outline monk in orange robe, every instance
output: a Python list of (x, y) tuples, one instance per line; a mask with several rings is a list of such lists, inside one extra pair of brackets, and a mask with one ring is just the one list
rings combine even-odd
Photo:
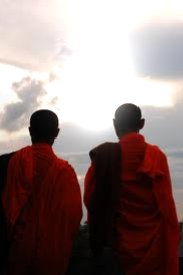
[(148, 144), (145, 139), (139, 132), (144, 126), (144, 120), (141, 116), (141, 109), (135, 105), (129, 103), (121, 105), (115, 112), (114, 125), (116, 133), (119, 139), (119, 143), (106, 143), (99, 146), (90, 152), (92, 163), (86, 175), (85, 182), (84, 201), (88, 211), (88, 220), (90, 231), (90, 241), (93, 252), (97, 254), (106, 246), (111, 245), (116, 254), (124, 275), (178, 275), (178, 247), (180, 235), (177, 216), (172, 191), (170, 175), (166, 156), (157, 146)]
[(54, 112), (47, 110), (38, 110), (31, 116), (29, 129), (32, 142), (32, 146), (28, 146), (16, 152), (11, 158), (8, 165), (7, 178), (2, 197), (2, 202), (6, 220), (9, 245), (8, 263), (5, 274), (8, 275), (64, 275), (67, 269), (73, 242), (79, 227), (82, 214), (80, 190), (76, 175), (72, 167), (64, 160), (57, 157), (53, 151), (52, 145), (59, 132), (58, 125), (58, 118)]

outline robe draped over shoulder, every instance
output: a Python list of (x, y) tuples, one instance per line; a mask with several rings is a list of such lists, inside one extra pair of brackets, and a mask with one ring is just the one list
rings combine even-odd
[(9, 162), (6, 186), (2, 196), (4, 210), (8, 226), (8, 230), (10, 242), (10, 249), (7, 274), (26, 275), (40, 274), (51, 275), (62, 275), (66, 272), (72, 247), (72, 244), (78, 229), (82, 215), (80, 189), (75, 173), (72, 167), (65, 161), (56, 157), (51, 147), (46, 144), (34, 144), (36, 145), (26, 147), (15, 153)]
[[(113, 235), (114, 227), (113, 222), (115, 218), (116, 211), (115, 210), (118, 199), (119, 190), (120, 170), (120, 145), (117, 143), (113, 143), (107, 142), (97, 147), (90, 152), (90, 156), (94, 164), (94, 165), (88, 173), (87, 177), (93, 172), (92, 169), (95, 169), (95, 173), (93, 173), (94, 179), (96, 183), (95, 189), (91, 192), (85, 191), (84, 200), (86, 204), (90, 209), (89, 214), (90, 223), (89, 224), (90, 240), (90, 244), (91, 248), (94, 253), (98, 252), (106, 246), (110, 246), (113, 241)], [(91, 194), (92, 193), (92, 198), (86, 197)], [(86, 185), (85, 188), (93, 186)], [(87, 204), (88, 200), (91, 203)]]

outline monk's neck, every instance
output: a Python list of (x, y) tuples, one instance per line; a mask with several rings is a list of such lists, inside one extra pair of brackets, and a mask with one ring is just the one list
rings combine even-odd
[(130, 131), (126, 131), (122, 133), (118, 134), (118, 138), (121, 139), (126, 136), (129, 135), (134, 135), (132, 134), (136, 135), (134, 134), (139, 134), (139, 131), (134, 131), (128, 130)]
[(48, 145), (52, 147), (53, 143), (45, 141), (35, 141), (37, 142), (32, 142), (32, 145), (39, 145), (44, 144)]

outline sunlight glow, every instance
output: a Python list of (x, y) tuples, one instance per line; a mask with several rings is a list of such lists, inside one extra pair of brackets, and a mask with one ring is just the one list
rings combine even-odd
[[(119, 105), (129, 101), (139, 105), (149, 105), (161, 107), (172, 106), (175, 87), (169, 82), (162, 82), (148, 78), (141, 78), (136, 75), (134, 70), (130, 47), (129, 37), (132, 29), (136, 28), (154, 18), (166, 18), (172, 11), (172, 19), (178, 12), (178, 5), (183, 12), (182, 2), (178, 0), (141, 0), (137, 1), (131, 0), (126, 1), (122, 0), (69, 0), (65, 1), (55, 0), (58, 5), (52, 7), (50, 18), (54, 18), (55, 25), (62, 22), (65, 26), (67, 34), (67, 44), (72, 53), (63, 64), (57, 64), (52, 72), (55, 78), (50, 83), (49, 78), (49, 72), (42, 74), (38, 72), (30, 73), (33, 78), (37, 78), (42, 80), (48, 93), (43, 100), (42, 107), (46, 108), (49, 106), (58, 113), (62, 121), (69, 121), (91, 130), (101, 130), (111, 126), (114, 112)], [(11, 68), (6, 65), (2, 65), (2, 69), (0, 65), (1, 76), (7, 75), (1, 78), (0, 83), (8, 93), (1, 93), (1, 102), (2, 106), (9, 101), (11, 96), (11, 102), (17, 99), (8, 85), (17, 79), (21, 79), (24, 74), (27, 75), (27, 71), (19, 71)], [(177, 6), (172, 4), (176, 2)], [(48, 11), (46, 9), (45, 17)]]
[[(49, 87), (55, 95), (60, 90), (60, 96), (57, 103), (57, 111), (61, 117), (61, 121), (70, 121), (83, 127), (90, 130), (102, 130), (111, 126), (115, 110), (119, 105), (128, 102), (132, 102), (140, 106), (145, 105), (160, 107), (173, 106), (173, 101), (172, 97), (174, 93), (175, 88), (173, 84), (162, 82), (153, 81), (149, 79), (141, 79), (133, 77), (126, 82), (118, 83), (118, 87), (114, 85), (114, 87), (108, 86), (105, 84), (98, 90), (99, 83), (94, 83), (87, 86), (86, 82), (79, 86), (79, 89), (75, 88), (81, 83), (71, 82), (69, 87), (66, 80), (65, 87), (58, 81)], [(62, 88), (64, 91), (67, 87), (68, 89), (66, 93), (62, 93)]]
[(17, 81), (18, 80), (22, 79), (22, 78), (27, 76), (27, 71), (7, 64), (0, 64), (0, 85), (1, 89), (0, 94), (0, 108), (2, 112), (3, 106), (11, 102), (15, 102), (17, 101), (17, 97), (15, 93), (13, 92), (12, 87), (12, 83)]
[(131, 0), (127, 1), (110, 0), (106, 1), (87, 0), (71, 1), (67, 2), (70, 7), (70, 16), (73, 26), (73, 28), (68, 39), (74, 50), (72, 55), (60, 73), (61, 80), (54, 83), (55, 87), (51, 86), (50, 90), (57, 91), (59, 102), (61, 118), (65, 121), (71, 121), (88, 129), (99, 130), (106, 128), (112, 125), (112, 120), (115, 109), (121, 104), (127, 102), (133, 102), (139, 105), (166, 106), (172, 105), (173, 86), (171, 84), (154, 81), (149, 78), (138, 78), (135, 74), (131, 57), (129, 38), (131, 28), (145, 20), (152, 17), (156, 13), (164, 8), (167, 2), (163, 0), (159, 1), (140, 0), (136, 2)]

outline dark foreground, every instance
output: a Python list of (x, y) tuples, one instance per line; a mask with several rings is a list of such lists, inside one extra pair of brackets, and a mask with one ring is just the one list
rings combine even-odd
[[(87, 225), (84, 225), (80, 227), (80, 231), (77, 237), (74, 245), (73, 252), (71, 257), (70, 264), (68, 271), (66, 275), (119, 275), (123, 275), (121, 271), (117, 268), (111, 250), (106, 248), (103, 255), (101, 255), (98, 259), (96, 258), (94, 259), (89, 248), (89, 241), (88, 230)], [(183, 257), (179, 257), (179, 263), (180, 275), (183, 275)]]
[(67, 275), (118, 275), (122, 275), (117, 266), (115, 263), (115, 259), (113, 254), (111, 250), (108, 248), (106, 248), (103, 254), (96, 258), (93, 257), (90, 249), (89, 248), (89, 242), (88, 229), (86, 225), (80, 227), (80, 231), (76, 239), (74, 246), (69, 268)]

